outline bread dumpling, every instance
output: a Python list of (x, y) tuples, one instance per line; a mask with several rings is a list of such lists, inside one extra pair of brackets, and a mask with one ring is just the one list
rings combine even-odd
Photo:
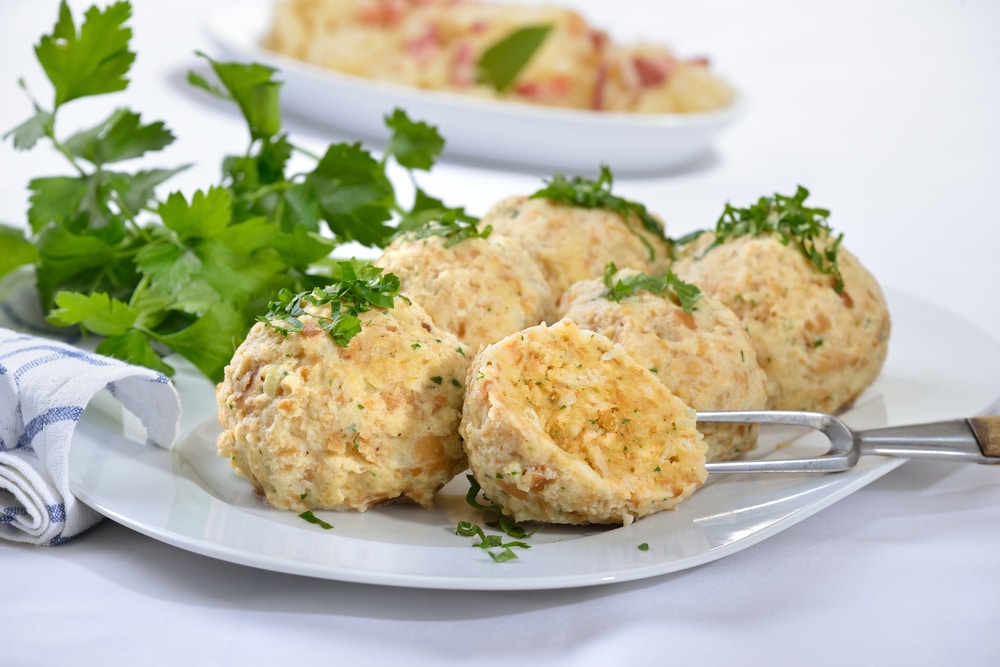
[(407, 499), (429, 509), (437, 491), (467, 466), (458, 431), (466, 371), (472, 356), (452, 334), (436, 326), (419, 305), (397, 295), (393, 309), (374, 308), (359, 315), (361, 329), (344, 347), (320, 327), (318, 318), (330, 316), (330, 305), (306, 307), (310, 314), (299, 316), (303, 330), (282, 334), (263, 323), (257, 323), (237, 350), (216, 390), (219, 422), (224, 428), (218, 439), (218, 451), (274, 508), (298, 511), (317, 509), (362, 511), (393, 499)]
[(460, 430), (472, 472), (485, 495), (516, 520), (571, 524), (627, 523), (656, 512), (674, 507), (700, 487), (706, 477), (704, 439), (696, 427), (694, 411), (675, 396), (644, 366), (635, 361), (623, 347), (564, 318), (551, 326), (542, 324), (510, 335), (480, 350), (470, 367)]
[(400, 279), (400, 291), (423, 307), (438, 326), (451, 332), (468, 345), (473, 353), (482, 345), (493, 342), (508, 334), (551, 319), (555, 304), (555, 297), (543, 274), (530, 255), (518, 242), (494, 232), (485, 237), (474, 236), (453, 242), (441, 235), (404, 235), (394, 240), (374, 263)]
[(884, 294), (872, 274), (832, 235), (822, 232), (813, 239), (818, 257), (836, 247), (838, 275), (820, 270), (795, 243), (790, 243), (777, 232), (729, 237), (716, 244), (715, 232), (707, 232), (681, 251), (672, 268), (676, 274), (722, 302), (738, 315), (746, 327), (768, 379), (768, 407), (773, 409), (808, 410), (835, 413), (847, 407), (878, 377), (887, 356), (891, 322)]
[[(621, 269), (604, 278), (577, 282), (559, 300), (559, 313), (584, 328), (598, 332), (624, 347), (632, 357), (649, 369), (679, 398), (696, 411), (765, 409), (767, 401), (767, 381), (750, 337), (739, 317), (719, 301), (707, 294), (699, 294), (688, 310), (664, 281), (630, 269)], [(709, 461), (730, 460), (756, 447), (757, 426), (747, 424), (703, 423), (698, 426), (705, 437)], [(640, 278), (659, 283), (657, 293), (639, 287), (614, 299), (610, 285), (642, 285)]]

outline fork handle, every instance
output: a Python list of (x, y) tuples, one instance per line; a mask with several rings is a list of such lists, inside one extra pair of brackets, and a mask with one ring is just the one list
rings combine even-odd
[(995, 457), (1000, 458), (1000, 416), (989, 416), (985, 417), (973, 417), (968, 419), (969, 424), (977, 440), (983, 455), (987, 457)]
[(912, 425), (886, 427), (856, 432), (855, 437), (861, 454), (870, 454), (988, 464), (1000, 464), (1000, 416), (988, 416)]

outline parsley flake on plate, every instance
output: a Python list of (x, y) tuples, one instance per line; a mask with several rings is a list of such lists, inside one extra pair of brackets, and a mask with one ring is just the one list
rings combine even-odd
[(315, 514), (311, 511), (306, 511), (299, 514), (298, 516), (307, 522), (318, 526), (325, 530), (334, 529), (333, 525), (315, 516)]
[(518, 558), (513, 548), (529, 549), (530, 545), (523, 541), (533, 534), (505, 517), (501, 506), (485, 497), (486, 504), (479, 501), (478, 497), (482, 488), (472, 475), (465, 475), (470, 484), (466, 497), (467, 503), (474, 508), (487, 513), (486, 526), (499, 528), (505, 535), (515, 539), (505, 541), (502, 535), (486, 534), (482, 527), (467, 521), (458, 521), (455, 534), (466, 537), (477, 537), (480, 541), (472, 543), (473, 547), (484, 549), (495, 562), (504, 562)]

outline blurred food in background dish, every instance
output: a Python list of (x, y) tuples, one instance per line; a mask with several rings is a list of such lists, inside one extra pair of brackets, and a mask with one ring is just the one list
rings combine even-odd
[(648, 114), (705, 112), (724, 108), (735, 101), (734, 89), (712, 72), (707, 57), (680, 57), (664, 46), (649, 44), (626, 45), (614, 42), (606, 32), (589, 24), (578, 12), (552, 5), (526, 5), (468, 0), (286, 0), (277, 4), (264, 47), (275, 52), (347, 74), (429, 90), (451, 92), (552, 107)]

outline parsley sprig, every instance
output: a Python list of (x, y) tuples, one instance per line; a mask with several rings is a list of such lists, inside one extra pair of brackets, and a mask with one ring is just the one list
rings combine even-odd
[[(810, 193), (806, 188), (800, 185), (793, 196), (776, 194), (771, 197), (763, 196), (747, 207), (735, 207), (727, 203), (715, 227), (715, 238), (706, 252), (730, 239), (742, 236), (760, 236), (775, 233), (785, 245), (794, 244), (818, 271), (834, 278), (836, 292), (843, 291), (844, 283), (837, 261), (843, 234), (835, 235), (827, 220), (831, 212), (827, 209), (806, 206), (805, 201)], [(694, 233), (676, 241), (677, 246), (682, 246), (696, 239), (703, 231)]]
[(467, 521), (458, 521), (455, 534), (466, 537), (478, 537), (479, 541), (471, 545), (486, 550), (492, 559), (498, 563), (518, 558), (513, 548), (529, 549), (530, 545), (523, 541), (533, 534), (505, 517), (501, 506), (484, 496), (485, 504), (477, 500), (482, 488), (473, 475), (466, 475), (470, 485), (465, 499), (469, 505), (488, 514), (486, 526), (498, 528), (506, 535), (515, 539), (505, 542), (503, 535), (487, 535), (482, 527)]
[[(249, 139), (244, 149), (221, 157), (222, 178), (192, 193), (173, 192), (162, 198), (155, 193), (166, 181), (189, 166), (150, 166), (144, 162), (171, 144), (175, 137), (162, 120), (147, 121), (137, 112), (120, 105), (93, 126), (68, 134), (59, 129), (65, 106), (79, 99), (126, 91), (135, 54), (131, 49), (131, 3), (120, 0), (103, 9), (90, 7), (78, 25), (64, 0), (51, 33), (41, 37), (34, 52), (52, 87), (51, 103), (43, 104), (21, 83), (34, 109), (30, 117), (4, 135), (21, 151), (47, 143), (67, 160), (70, 173), (31, 179), (27, 228), (0, 225), (0, 277), (23, 266), (33, 266), (42, 308), (52, 323), (101, 336), (97, 351), (172, 374), (163, 357), (173, 352), (183, 356), (216, 382), (240, 341), (276, 293), (309, 293), (337, 278), (338, 266), (327, 259), (338, 246), (351, 240), (375, 248), (387, 244), (399, 221), (470, 216), (428, 195), (416, 183), (415, 172), (431, 169), (445, 143), (435, 128), (396, 110), (384, 119), (392, 137), (380, 158), (357, 143), (332, 144), (319, 156), (294, 144), (282, 124), (278, 71), (260, 64), (218, 62), (200, 53), (213, 80), (198, 72), (189, 73), (190, 84), (234, 104), (246, 125)], [(386, 173), (392, 160), (406, 171), (418, 192), (411, 206), (401, 203)], [(120, 168), (121, 163), (141, 159), (144, 165), (130, 170)], [(293, 154), (309, 164), (292, 171)]]
[[(400, 282), (396, 274), (383, 274), (382, 269), (366, 262), (349, 260), (336, 263), (340, 274), (330, 285), (295, 294), (285, 288), (280, 291), (277, 298), (269, 303), (267, 313), (256, 318), (282, 335), (301, 332), (304, 328), (303, 315), (311, 315), (322, 330), (327, 332), (338, 345), (345, 346), (361, 329), (359, 315), (374, 308), (386, 309), (394, 307), (394, 298), (399, 294)], [(315, 307), (329, 305), (331, 310), (329, 317), (308, 311), (307, 305)]]
[(612, 193), (613, 177), (609, 167), (601, 164), (599, 177), (594, 179), (578, 176), (568, 178), (561, 174), (556, 174), (546, 182), (546, 186), (533, 193), (530, 198), (546, 198), (559, 203), (590, 209), (606, 209), (617, 213), (642, 242), (647, 249), (651, 260), (655, 258), (656, 251), (652, 244), (632, 226), (633, 216), (638, 219), (645, 230), (657, 237), (664, 238), (664, 226), (646, 208), (643, 204), (623, 198)]
[(642, 291), (646, 291), (658, 296), (674, 299), (686, 314), (690, 315), (695, 309), (695, 304), (701, 296), (701, 292), (697, 286), (685, 282), (668, 268), (661, 275), (655, 276), (641, 272), (621, 277), (615, 281), (615, 276), (618, 272), (617, 266), (613, 262), (606, 265), (603, 275), (603, 282), (607, 289), (602, 295), (609, 300), (619, 302)]

